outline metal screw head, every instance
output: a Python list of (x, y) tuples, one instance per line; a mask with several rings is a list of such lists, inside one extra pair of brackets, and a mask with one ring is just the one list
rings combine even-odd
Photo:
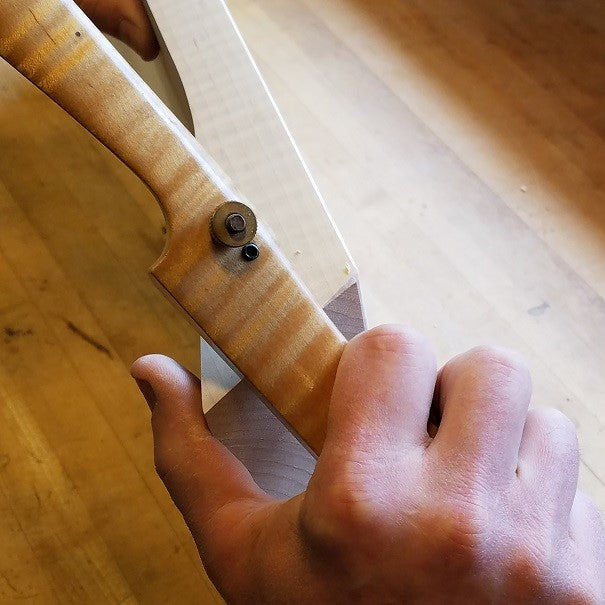
[(242, 248), (242, 256), (245, 261), (250, 262), (254, 261), (258, 258), (260, 254), (260, 250), (258, 246), (254, 242), (247, 244)]
[(233, 213), (226, 217), (225, 224), (226, 228), (229, 233), (233, 235), (242, 233), (246, 231), (247, 224), (246, 220), (242, 214), (238, 213)]
[(257, 229), (257, 223), (256, 218), (253, 212), (249, 207), (242, 203), (233, 201), (229, 201), (221, 204), (214, 212), (211, 218), (210, 227), (212, 237), (215, 242), (229, 247), (240, 248), (251, 242), (255, 236)]

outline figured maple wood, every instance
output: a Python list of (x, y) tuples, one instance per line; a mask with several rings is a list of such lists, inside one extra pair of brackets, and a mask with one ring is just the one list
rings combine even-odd
[[(288, 260), (317, 303), (323, 307), (358, 280), (355, 265), (326, 209), (320, 193), (312, 179), (226, 4), (223, 0), (147, 0), (146, 4), (160, 37), (161, 60), (152, 64), (142, 63), (132, 51), (118, 43), (118, 49), (150, 85), (184, 121), (204, 148), (228, 174), (231, 181), (245, 198), (252, 200), (280, 250)], [(202, 341), (202, 384), (204, 407), (207, 411), (225, 396), (238, 381), (237, 375)]]
[[(303, 492), (315, 468), (315, 459), (270, 412), (245, 379), (223, 396), (221, 400), (206, 413), (206, 418), (212, 433), (224, 443), (234, 455), (242, 461), (256, 482), (263, 490), (277, 498), (288, 498)], [(346, 338), (351, 339), (366, 328), (358, 284), (354, 284), (325, 307), (326, 313)]]
[(0, 54), (77, 120), (139, 175), (159, 200), (168, 225), (168, 240), (164, 253), (151, 271), (155, 279), (200, 330), (238, 368), (313, 451), (319, 452), (324, 439), (329, 397), (345, 340), (312, 299), (260, 225), (256, 241), (261, 249), (261, 257), (251, 264), (243, 261), (238, 249), (219, 248), (213, 243), (209, 228), (211, 215), (220, 204), (231, 199), (241, 199), (200, 146), (70, 0), (15, 1), (1, 0), (0, 5)]
[[(319, 305), (324, 306), (357, 280), (356, 269), (294, 142), (224, 0), (145, 0), (160, 35), (164, 64), (176, 66), (172, 81), (179, 79), (190, 111), (196, 138), (227, 174), (238, 190), (249, 200), (253, 200), (280, 249)], [(165, 90), (165, 82), (160, 82), (160, 67), (152, 80)], [(148, 66), (144, 73), (148, 74), (152, 71)]]

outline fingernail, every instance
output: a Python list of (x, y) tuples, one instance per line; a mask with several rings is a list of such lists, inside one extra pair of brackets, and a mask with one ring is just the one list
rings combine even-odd
[(148, 381), (134, 378), (152, 413), (157, 402), (157, 398), (151, 385)]

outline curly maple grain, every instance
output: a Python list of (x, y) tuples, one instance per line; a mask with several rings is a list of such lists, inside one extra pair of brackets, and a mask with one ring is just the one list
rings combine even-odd
[(209, 229), (210, 215), (223, 201), (240, 198), (204, 151), (81, 12), (71, 0), (0, 0), (0, 55), (62, 107), (131, 168), (155, 194), (163, 210), (169, 230), (164, 254), (150, 271), (160, 286), (187, 314), (198, 328), (263, 395), (273, 408), (313, 451), (319, 452), (324, 439), (329, 397), (345, 340), (311, 298), (260, 225), (257, 240), (262, 256), (252, 264), (242, 261), (238, 250), (218, 248), (212, 241)]

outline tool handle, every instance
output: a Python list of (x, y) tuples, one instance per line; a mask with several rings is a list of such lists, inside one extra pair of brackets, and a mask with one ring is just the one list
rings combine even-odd
[(242, 375), (254, 385), (272, 407), (311, 449), (319, 454), (325, 435), (328, 406), (336, 371), (345, 340), (312, 299), (260, 224), (254, 242), (260, 247), (260, 258), (247, 263), (239, 249), (215, 244), (209, 227), (215, 211), (228, 201), (246, 202), (237, 194), (208, 155), (71, 0), (0, 0), (0, 55), (64, 109), (136, 173), (154, 193), (164, 213), (168, 232), (165, 250), (150, 272), (163, 291), (187, 314), (200, 333), (220, 351)]

